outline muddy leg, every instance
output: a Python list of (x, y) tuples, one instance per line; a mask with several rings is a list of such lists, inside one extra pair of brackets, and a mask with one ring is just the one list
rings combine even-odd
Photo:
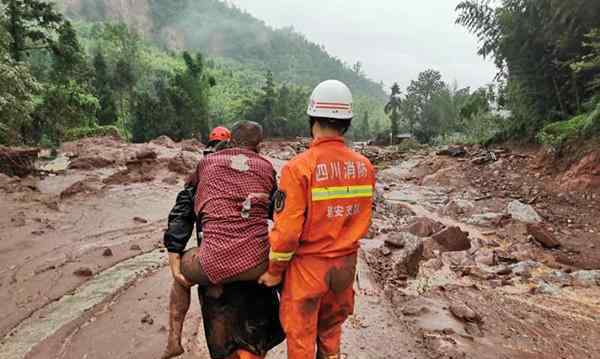
[(184, 320), (190, 306), (190, 289), (183, 286), (176, 281), (175, 280), (170, 294), (169, 315), (169, 321), (170, 329), (167, 347), (161, 359), (167, 359), (176, 357), (184, 353), (181, 341), (182, 341), (182, 333)]

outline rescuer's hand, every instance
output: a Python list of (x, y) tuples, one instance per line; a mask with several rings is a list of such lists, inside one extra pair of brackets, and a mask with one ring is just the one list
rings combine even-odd
[(178, 274), (173, 274), (174, 280), (178, 282), (181, 285), (186, 288), (190, 288), (195, 285), (187, 279), (182, 273), (176, 273)]
[(190, 288), (194, 285), (181, 273), (181, 255), (174, 253), (169, 253), (169, 263), (172, 275), (175, 281), (186, 288)]
[(267, 287), (274, 287), (278, 285), (282, 282), (283, 278), (283, 274), (277, 275), (273, 275), (268, 272), (266, 272), (258, 278), (258, 283)]

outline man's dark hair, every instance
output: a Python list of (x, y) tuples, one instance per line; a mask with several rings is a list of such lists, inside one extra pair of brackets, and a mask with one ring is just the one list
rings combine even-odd
[(238, 147), (249, 148), (257, 151), (258, 145), (263, 141), (263, 129), (261, 125), (255, 122), (251, 121), (239, 121), (234, 124), (231, 131), (231, 145), (234, 147)]
[(317, 117), (310, 117), (310, 121), (311, 129), (315, 122), (318, 122), (321, 127), (325, 129), (331, 129), (336, 131), (343, 135), (347, 132), (351, 124), (352, 119), (348, 119), (344, 120), (327, 118)]

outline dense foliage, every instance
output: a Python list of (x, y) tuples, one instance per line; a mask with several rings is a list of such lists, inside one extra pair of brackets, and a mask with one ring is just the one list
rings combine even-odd
[[(191, 1), (172, 1), (149, 0), (151, 33), (147, 34), (125, 24), (105, 22), (109, 2), (81, 0), (77, 12), (66, 12), (70, 18), (93, 20), (73, 23), (62, 16), (51, 3), (40, 0), (2, 0), (6, 10), (0, 16), (1, 66), (11, 69), (1, 73), (3, 85), (0, 89), (0, 142), (15, 144), (38, 144), (54, 146), (62, 141), (97, 134), (117, 134), (135, 141), (145, 141), (164, 134), (177, 140), (192, 137), (205, 138), (210, 127), (222, 124), (229, 125), (241, 119), (255, 120), (263, 124), (269, 136), (288, 137), (309, 135), (305, 112), (310, 88), (320, 80), (337, 77), (350, 84), (354, 92), (357, 118), (353, 136), (367, 139), (387, 123), (383, 110), (385, 96), (381, 86), (367, 79), (358, 63), (351, 68), (327, 54), (325, 50), (290, 30), (274, 30), (240, 10), (215, 0)], [(213, 56), (209, 58), (185, 52), (179, 53), (165, 48), (200, 48)], [(185, 41), (177, 46), (171, 46), (174, 39), (167, 34), (179, 34)], [(217, 37), (227, 33), (222, 42), (226, 47), (217, 46)], [(191, 27), (191, 22), (201, 20), (203, 25)], [(19, 86), (6, 86), (12, 82)]]
[(384, 110), (389, 116), (392, 124), (390, 131), (395, 138), (401, 131), (411, 134), (421, 143), (436, 143), (459, 142), (467, 143), (484, 142), (500, 131), (503, 120), (498, 113), (493, 111), (496, 101), (495, 88), (491, 86), (473, 91), (469, 88), (460, 88), (456, 85), (450, 85), (443, 81), (441, 73), (435, 70), (429, 69), (419, 74), (417, 80), (411, 81), (403, 96), (398, 85), (394, 84), (391, 90), (390, 99)]
[(512, 114), (509, 135), (530, 136), (548, 123), (566, 120), (585, 111), (585, 104), (598, 95), (600, 67), (598, 63), (600, 18), (600, 2), (596, 0), (503, 0), (495, 4), (487, 0), (468, 0), (460, 3), (457, 9), (459, 13), (457, 21), (476, 34), (480, 42), (479, 55), (493, 58), (499, 70), (498, 77), (504, 85), (502, 103)]

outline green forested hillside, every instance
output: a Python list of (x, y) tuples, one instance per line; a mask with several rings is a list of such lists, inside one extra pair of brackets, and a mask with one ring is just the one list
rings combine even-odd
[[(318, 46), (290, 30), (275, 30), (240, 10), (215, 0), (190, 1), (134, 0), (125, 2), (113, 0), (92, 1), (70, 0), (57, 4), (40, 0), (0, 0), (0, 64), (11, 71), (3, 74), (2, 79), (18, 83), (18, 87), (5, 86), (0, 94), (0, 143), (56, 145), (62, 141), (87, 136), (117, 132), (133, 141), (146, 141), (163, 134), (179, 139), (195, 136), (205, 138), (210, 127), (219, 124), (229, 124), (241, 119), (255, 120), (263, 124), (269, 137), (308, 135), (305, 110), (311, 87), (323, 79), (337, 78), (347, 82), (355, 93), (357, 118), (369, 120), (370, 125), (361, 120), (356, 121), (355, 137), (367, 138), (388, 122), (383, 111), (385, 95), (381, 86), (367, 79), (357, 66), (351, 69)], [(23, 109), (17, 115), (11, 109), (10, 103)]]
[[(218, 0), (137, 0), (129, 3), (141, 9), (136, 12), (138, 23), (148, 24), (146, 29), (148, 37), (168, 48), (181, 47), (190, 51), (199, 51), (211, 57), (221, 57), (252, 65), (259, 70), (272, 71), (276, 82), (288, 81), (299, 85), (312, 86), (320, 81), (331, 78), (336, 78), (349, 84), (356, 94), (378, 98), (384, 98), (384, 93), (380, 85), (367, 79), (362, 73), (358, 73), (325, 51), (324, 47), (315, 44), (290, 28), (280, 29), (272, 29), (263, 22), (235, 7)], [(120, 18), (117, 11), (111, 9), (115, 2), (111, 0), (80, 0), (67, 2), (66, 13), (71, 17), (87, 20), (120, 20), (128, 22), (128, 18)], [(138, 17), (149, 17), (148, 21), (140, 21)], [(177, 42), (173, 37), (183, 40)]]

